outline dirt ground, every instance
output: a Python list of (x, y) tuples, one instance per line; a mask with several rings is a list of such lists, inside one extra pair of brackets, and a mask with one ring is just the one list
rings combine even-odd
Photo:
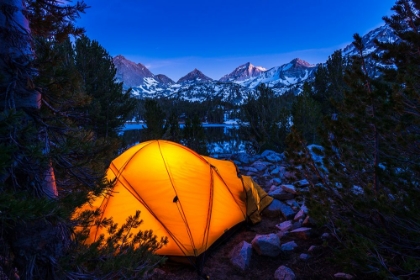
[[(259, 256), (254, 250), (252, 255), (250, 267), (243, 272), (236, 269), (231, 265), (229, 258), (229, 254), (235, 246), (244, 240), (250, 243), (256, 234), (265, 234), (274, 233), (279, 230), (274, 226), (279, 223), (279, 218), (271, 218), (263, 217), (263, 220), (258, 224), (251, 226), (243, 226), (234, 234), (217, 247), (213, 249), (208, 254), (203, 269), (204, 277), (200, 277), (195, 269), (190, 266), (168, 262), (157, 270), (157, 272), (150, 278), (153, 280), (160, 280), (167, 279), (176, 280), (205, 279), (228, 280), (257, 279), (263, 280), (274, 279), (274, 273), (279, 266), (284, 265), (293, 270), (297, 279), (335, 279), (334, 274), (341, 271), (330, 262), (331, 249), (323, 245), (322, 239), (320, 238), (321, 230), (314, 229), (311, 238), (306, 240), (302, 240), (285, 236), (281, 238), (281, 243), (285, 243), (294, 240), (298, 246), (292, 253), (284, 254), (274, 258), (265, 256)], [(310, 253), (310, 258), (304, 261), (299, 258), (301, 253), (306, 253), (311, 245), (318, 245), (318, 249), (314, 252)]]

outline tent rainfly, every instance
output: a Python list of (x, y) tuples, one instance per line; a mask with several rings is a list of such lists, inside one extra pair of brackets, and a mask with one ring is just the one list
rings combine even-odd
[[(98, 197), (92, 202), (84, 205), (77, 211), (92, 210), (100, 207), (103, 217), (112, 217), (114, 221), (120, 225), (125, 223), (127, 217), (140, 210), (143, 222), (140, 227), (141, 231), (152, 229), (155, 235), (168, 237), (168, 244), (157, 251), (159, 255), (183, 257), (198, 257), (203, 253), (226, 232), (238, 224), (248, 219), (253, 223), (260, 221), (260, 213), (272, 200), (259, 185), (254, 182), (251, 177), (239, 174), (236, 166), (232, 161), (220, 160), (200, 155), (182, 145), (161, 139), (144, 142), (132, 147), (113, 160), (107, 172), (107, 179), (111, 181), (117, 179), (110, 195), (105, 195)], [(109, 234), (103, 228), (91, 227), (88, 242), (94, 242), (102, 233), (105, 237)]]

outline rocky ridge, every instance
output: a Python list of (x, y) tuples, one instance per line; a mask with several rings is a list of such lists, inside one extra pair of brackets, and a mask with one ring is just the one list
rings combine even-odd
[[(197, 69), (187, 74), (176, 83), (169, 78), (161, 74), (155, 75), (146, 69), (144, 65), (134, 63), (121, 56), (118, 56), (113, 59), (117, 69), (117, 79), (123, 82), (126, 88), (131, 87), (133, 96), (140, 98), (158, 98), (165, 97), (191, 101), (203, 101), (208, 98), (213, 99), (218, 99), (235, 104), (241, 104), (245, 102), (248, 94), (253, 94), (257, 86), (263, 83), (270, 87), (277, 94), (282, 94), (288, 91), (292, 90), (295, 94), (299, 93), (304, 82), (312, 80), (318, 65), (312, 65), (301, 59), (297, 58), (288, 63), (268, 69), (254, 66), (249, 62), (234, 69), (231, 73), (224, 76), (218, 80), (213, 80), (205, 75)], [(380, 53), (375, 44), (375, 40), (382, 42), (393, 42), (399, 39), (389, 26), (385, 25), (372, 30), (361, 38), (365, 46), (364, 54), (368, 57), (367, 61), (368, 69), (375, 69), (376, 62), (370, 59), (370, 55), (374, 53)], [(355, 47), (351, 44), (342, 49), (343, 56), (351, 56), (356, 54)], [(373, 75), (377, 75), (380, 73), (369, 73)]]
[[(209, 254), (203, 268), (203, 273), (211, 279), (225, 280), (256, 279), (351, 279), (355, 276), (344, 273), (335, 267), (322, 268), (318, 261), (325, 255), (323, 244), (330, 239), (330, 234), (316, 227), (314, 220), (308, 215), (308, 210), (300, 194), (309, 188), (309, 183), (305, 180), (300, 180), (292, 173), (287, 171), (288, 164), (283, 154), (268, 150), (259, 155), (248, 155), (244, 153), (223, 156), (224, 159), (233, 160), (242, 174), (250, 176), (275, 200), (262, 212), (262, 221), (258, 224), (241, 229), (224, 243)], [(197, 274), (192, 268), (167, 265), (156, 269), (149, 279), (197, 279)], [(310, 150), (316, 146), (309, 146)]]

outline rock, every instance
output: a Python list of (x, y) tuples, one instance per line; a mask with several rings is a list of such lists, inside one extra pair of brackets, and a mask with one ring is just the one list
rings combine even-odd
[(279, 154), (271, 150), (266, 150), (260, 155), (263, 157), (267, 160), (274, 163), (282, 161), (283, 159), (282, 155)]
[(311, 184), (307, 181), (309, 180), (304, 179), (296, 182), (294, 182), (294, 186), (295, 185), (298, 187), (305, 187), (310, 185)]
[(276, 167), (272, 170), (270, 172), (271, 175), (276, 175), (280, 173), (280, 167), (276, 166), (278, 167)]
[(319, 249), (319, 246), (313, 245), (312, 244), (308, 250), (308, 252), (314, 252)]
[(308, 239), (310, 235), (311, 231), (311, 228), (301, 227), (303, 228), (300, 228), (293, 230), (290, 232), (291, 236), (294, 236), (300, 239)]
[(303, 253), (301, 254), (300, 254), (299, 258), (304, 261), (308, 260), (310, 257), (308, 254)]
[(306, 227), (310, 226), (314, 226), (316, 225), (315, 221), (311, 218), (309, 217), (311, 216), (307, 216), (304, 220), (302, 224), (302, 225)]
[(242, 241), (242, 242), (235, 246), (230, 253), (230, 261), (234, 267), (240, 270), (246, 270), (249, 266), (252, 254), (252, 245), (246, 241)]
[(238, 160), (243, 163), (246, 164), (250, 163), (252, 160), (252, 156), (251, 158), (248, 154), (244, 153), (239, 153), (236, 155), (237, 159)]
[(267, 169), (267, 163), (259, 161), (254, 162), (251, 166), (251, 168), (254, 168), (260, 172), (261, 172)]
[(276, 270), (274, 275), (274, 279), (279, 280), (292, 280), (296, 279), (296, 277), (294, 273), (291, 269), (287, 267), (282, 265)]
[(290, 185), (282, 184), (281, 187), (284, 191), (294, 194), (296, 194), (297, 193), (295, 187), (292, 185)]
[(333, 274), (335, 275), (333, 276), (337, 278), (348, 279), (353, 279), (353, 276), (352, 275), (340, 272), (340, 273)]
[(247, 172), (245, 173), (258, 173), (258, 170), (256, 168), (252, 167), (244, 167), (240, 170)]
[(259, 235), (257, 234), (250, 244), (252, 244), (252, 248), (260, 255), (275, 257), (279, 255), (281, 251), (280, 243), (280, 239), (277, 234), (271, 233), (273, 234), (263, 235)]
[(303, 219), (304, 215), (305, 215), (303, 210), (302, 209), (300, 210), (299, 211), (296, 215), (295, 214), (294, 221), (300, 221), (298, 220)]
[(285, 243), (281, 245), (281, 251), (285, 252), (289, 252), (294, 250), (298, 245), (293, 241), (291, 241), (286, 243)]
[(294, 222), (292, 228), (292, 230), (294, 230), (298, 229), (302, 227), (302, 223), (298, 221), (296, 222)]
[(281, 184), (281, 182), (282, 182), (280, 178), (273, 178), (267, 183), (270, 185), (276, 185), (276, 186)]
[(283, 222), (275, 226), (283, 232), (286, 231), (287, 231), (292, 228), (293, 224), (292, 225), (292, 221), (288, 220), (288, 221)]
[(281, 187), (272, 185), (276, 188), (270, 188), (270, 190), (268, 193), (269, 196), (271, 196), (276, 199), (281, 200), (287, 200), (295, 198), (293, 197), (295, 196), (291, 193), (284, 191)]
[(301, 209), (301, 211), (302, 209), (304, 213), (307, 214), (308, 214), (308, 209), (305, 204), (302, 204)]
[(270, 205), (264, 209), (262, 213), (266, 216), (269, 217), (277, 217), (281, 215), (285, 218), (287, 219), (291, 219), (294, 217), (295, 213), (291, 207), (287, 205), (276, 199), (274, 199)]
[(330, 234), (328, 233), (323, 233), (321, 236), (322, 239), (326, 239), (330, 238)]

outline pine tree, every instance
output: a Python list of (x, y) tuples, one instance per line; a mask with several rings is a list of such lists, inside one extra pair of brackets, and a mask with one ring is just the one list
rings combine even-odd
[(309, 83), (305, 82), (301, 93), (296, 99), (292, 107), (292, 113), (293, 123), (294, 127), (302, 133), (304, 139), (308, 142), (314, 144), (319, 144), (319, 139), (318, 133), (317, 131), (322, 122), (321, 108), (318, 102), (317, 102), (311, 97), (312, 93), (312, 89)]
[(192, 115), (194, 116), (188, 116), (185, 122), (185, 126), (183, 130), (183, 141), (187, 147), (202, 155), (207, 155), (208, 153), (206, 142), (206, 138), (204, 129), (201, 123), (201, 121), (197, 114)]
[(321, 106), (321, 111), (324, 116), (329, 117), (337, 111), (336, 104), (341, 102), (346, 85), (344, 78), (345, 70), (348, 69), (349, 65), (348, 59), (342, 56), (341, 50), (337, 50), (329, 57), (324, 65), (322, 64), (318, 65), (312, 85), (314, 90), (313, 91), (312, 96)]
[(130, 90), (123, 92), (123, 84), (116, 81), (116, 69), (113, 63), (112, 58), (104, 48), (96, 41), (92, 41), (84, 35), (76, 40), (75, 45), (75, 61), (76, 67), (81, 76), (82, 81), (85, 91), (91, 100), (86, 108), (83, 108), (89, 116), (90, 123), (83, 126), (91, 128), (99, 137), (110, 138), (115, 138), (131, 112), (134, 108), (135, 104), (134, 100), (130, 97)]
[(284, 140), (290, 129), (291, 105), (287, 104), (287, 102), (281, 102), (289, 95), (276, 96), (273, 90), (269, 88), (264, 84), (260, 84), (257, 88), (255, 94), (248, 95), (247, 103), (242, 106), (241, 110), (244, 123), (243, 129), (248, 138), (252, 143), (257, 152), (267, 149), (271, 149), (281, 151), (284, 147)]
[[(359, 276), (377, 278), (417, 278), (420, 274), (420, 260), (417, 246), (420, 240), (418, 217), (418, 177), (412, 176), (416, 162), (408, 156), (407, 146), (401, 145), (395, 140), (403, 135), (413, 141), (417, 136), (404, 125), (404, 117), (400, 110), (402, 106), (393, 90), (407, 87), (397, 81), (374, 78), (368, 68), (363, 51), (364, 47), (360, 37), (356, 34), (354, 44), (359, 54), (352, 59), (352, 67), (345, 75), (347, 89), (344, 93), (342, 105), (337, 106), (337, 114), (332, 118), (328, 118), (323, 131), (324, 160), (321, 164), (314, 161), (301, 137), (295, 132), (289, 136), (289, 143), (296, 145), (286, 153), (292, 162), (300, 166), (293, 171), (299, 172), (311, 182), (311, 187), (305, 198), (311, 215), (330, 230), (338, 244), (335, 248), (336, 259), (347, 270)], [(398, 75), (399, 69), (395, 67), (394, 78)]]
[(145, 139), (142, 140), (161, 139), (166, 131), (165, 122), (165, 113), (157, 101), (153, 99), (146, 99), (144, 102), (145, 113), (144, 114), (144, 119), (147, 126)]
[[(2, 152), (0, 159), (0, 233), (0, 264), (2, 271), (11, 276), (15, 273), (22, 279), (63, 279), (69, 271), (63, 271), (58, 275), (60, 259), (72, 252), (71, 258), (76, 258), (80, 252), (71, 250), (74, 245), (71, 231), (74, 224), (71, 220), (74, 209), (109, 186), (103, 179), (109, 158), (108, 146), (92, 127), (84, 127), (93, 112), (82, 112), (80, 108), (86, 108), (93, 97), (87, 94), (76, 65), (73, 49), (69, 39), (70, 35), (80, 35), (83, 30), (73, 26), (73, 21), (87, 6), (82, 2), (70, 5), (63, 1), (44, 0), (32, 1), (9, 0), (0, 2), (0, 34), (1, 38), (0, 51), (0, 99), (3, 105), (0, 112), (0, 145)], [(75, 270), (74, 266), (68, 270)]]

